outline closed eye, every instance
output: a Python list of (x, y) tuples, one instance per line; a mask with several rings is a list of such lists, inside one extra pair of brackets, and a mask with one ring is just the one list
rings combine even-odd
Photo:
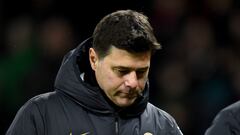
[[(119, 69), (119, 67), (115, 67), (114, 69), (113, 67), (113, 71), (119, 76), (123, 76), (129, 73), (135, 69), (120, 67)], [(135, 70), (138, 80), (139, 79), (145, 76), (146, 75), (149, 68), (147, 67), (143, 68), (142, 68)]]
[(145, 70), (137, 70), (136, 73), (138, 78), (141, 78), (145, 76), (147, 72), (147, 69), (143, 69)]
[(126, 69), (115, 69), (114, 71), (120, 76), (122, 76), (127, 74), (131, 71), (130, 70)]

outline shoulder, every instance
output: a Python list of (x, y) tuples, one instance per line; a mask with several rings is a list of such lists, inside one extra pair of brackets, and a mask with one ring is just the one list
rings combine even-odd
[(15, 117), (15, 119), (16, 119), (20, 121), (28, 121), (29, 117), (30, 118), (33, 120), (41, 121), (45, 116), (49, 114), (49, 112), (54, 113), (59, 110), (59, 105), (58, 105), (56, 92), (48, 92), (50, 93), (46, 93), (38, 95), (28, 100), (18, 111)]
[(174, 121), (175, 121), (171, 115), (165, 111), (157, 107), (150, 103), (148, 103), (146, 110), (148, 114), (163, 120), (166, 121), (171, 121), (169, 122)]
[(157, 107), (150, 103), (148, 103), (146, 110), (146, 112), (157, 120), (160, 120), (160, 122), (169, 123), (171, 125), (175, 124), (175, 120), (170, 114), (163, 110)]
[(239, 101), (237, 102), (236, 102), (228, 106), (221, 111), (224, 112), (226, 113), (226, 112), (234, 114), (240, 115), (240, 101)]
[(227, 135), (231, 133), (239, 133), (240, 112), (240, 101), (237, 102), (232, 104), (226, 107), (219, 112), (214, 119), (212, 124), (207, 130), (205, 134), (206, 135), (221, 134), (225, 134)]
[(41, 94), (34, 97), (30, 99), (22, 106), (20, 110), (24, 111), (25, 112), (32, 113), (41, 112), (41, 110), (43, 110), (48, 106), (55, 106), (50, 104), (56, 104), (56, 102), (55, 102), (57, 98), (56, 92), (49, 92), (47, 93)]
[(29, 100), (28, 102), (37, 103), (37, 104), (40, 103), (53, 100), (56, 99), (56, 92), (54, 91), (55, 92), (50, 92), (41, 94), (34, 97)]
[(215, 121), (232, 121), (232, 119), (240, 121), (240, 101), (237, 102), (232, 104), (226, 107), (219, 112), (215, 118)]
[(164, 133), (168, 133), (178, 135), (182, 135), (182, 134), (175, 120), (170, 114), (163, 110), (157, 107), (150, 103), (148, 103), (147, 107), (144, 113), (143, 113), (148, 121), (152, 121), (150, 122), (153, 123), (157, 130), (164, 130), (163, 134)]
[(44, 118), (45, 114), (44, 113), (46, 109), (44, 109), (47, 103), (46, 101), (48, 101), (54, 97), (54, 92), (52, 93), (48, 93), (39, 95), (32, 98), (25, 103), (18, 111), (14, 119), (7, 132), (7, 134), (35, 134), (36, 130), (40, 131), (39, 132), (39, 134), (43, 134), (44, 124)]

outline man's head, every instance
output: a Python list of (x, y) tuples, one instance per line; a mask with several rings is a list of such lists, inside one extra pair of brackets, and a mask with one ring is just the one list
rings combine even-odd
[(111, 101), (118, 106), (122, 107), (126, 107), (132, 105), (144, 88), (148, 78), (148, 74), (150, 66), (150, 61), (151, 55), (155, 50), (160, 48), (160, 45), (157, 41), (154, 35), (153, 30), (146, 16), (142, 14), (135, 11), (129, 10), (121, 10), (110, 14), (104, 17), (97, 25), (94, 31), (93, 36), (93, 48), (90, 48), (89, 53), (89, 57), (92, 69), (95, 71), (96, 78), (99, 85), (104, 92)]

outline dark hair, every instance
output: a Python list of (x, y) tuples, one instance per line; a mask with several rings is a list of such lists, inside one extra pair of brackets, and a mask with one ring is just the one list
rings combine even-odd
[(104, 17), (97, 25), (94, 31), (93, 36), (93, 47), (100, 58), (107, 56), (112, 45), (113, 46), (119, 49), (123, 49), (129, 52), (134, 53), (150, 51), (154, 52), (153, 51), (161, 48), (161, 46), (157, 41), (155, 36), (153, 32), (153, 29), (148, 21), (148, 17), (147, 17), (141, 13), (131, 10), (121, 10), (114, 12)]

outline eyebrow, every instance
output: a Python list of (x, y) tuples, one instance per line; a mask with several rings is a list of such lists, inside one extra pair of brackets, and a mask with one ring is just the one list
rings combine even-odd
[(134, 68), (121, 66), (114, 66), (113, 69), (118, 69), (131, 70), (146, 70), (150, 67), (149, 66), (138, 68)]

